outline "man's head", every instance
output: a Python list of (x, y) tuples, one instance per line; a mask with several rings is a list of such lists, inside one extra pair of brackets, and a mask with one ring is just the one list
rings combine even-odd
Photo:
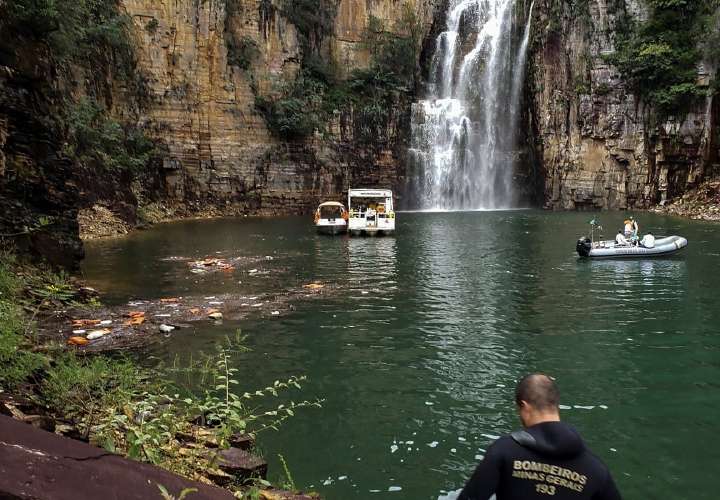
[(559, 391), (554, 381), (548, 376), (544, 374), (536, 373), (523, 377), (516, 386), (515, 399), (520, 419), (524, 427), (529, 427), (538, 423), (549, 421), (559, 421)]

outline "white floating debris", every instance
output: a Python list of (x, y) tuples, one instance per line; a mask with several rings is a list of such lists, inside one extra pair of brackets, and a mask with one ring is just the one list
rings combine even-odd
[(208, 296), (203, 298), (206, 300), (212, 300), (216, 298), (216, 296)]
[(430, 448), (434, 448), (438, 446), (438, 441), (432, 441), (432, 442), (427, 444)]
[(451, 448), (450, 451), (452, 453), (456, 453), (457, 449), (456, 451), (456, 448)]
[(497, 435), (487, 434), (483, 434), (485, 433), (481, 434), (480, 435), (489, 439), (497, 440), (501, 437)]
[(156, 314), (153, 316), (158, 317), (170, 317), (173, 315), (169, 314)]
[(610, 448), (610, 451), (615, 452), (617, 452), (617, 449), (613, 448)]
[(476, 454), (474, 457), (475, 460), (482, 460), (484, 457), (484, 455), (480, 454)]
[(606, 410), (608, 409), (608, 406), (607, 406), (603, 404), (602, 404), (598, 406), (600, 408)]
[(366, 295), (370, 293), (367, 291), (361, 291), (362, 296), (363, 295)]
[(208, 314), (208, 317), (212, 319), (218, 320), (223, 318), (223, 316), (221, 312), (215, 312)]
[(425, 401), (425, 405), (431, 406), (435, 404), (433, 402)]
[(265, 258), (267, 260), (273, 260), (273, 257), (269, 255), (266, 255)]
[(332, 484), (333, 482), (333, 481), (330, 477), (322, 482), (322, 484), (326, 486)]
[(564, 410), (568, 410), (573, 408), (571, 406), (563, 405), (561, 405), (563, 404), (559, 405), (559, 409)]
[(88, 334), (86, 338), (89, 340), (94, 340), (99, 338), (111, 332), (105, 329), (102, 330), (96, 330), (92, 331)]
[(394, 492), (401, 491), (402, 489), (402, 487), (398, 486), (391, 486), (388, 488), (388, 492)]
[(112, 320), (102, 320), (99, 324), (102, 326), (106, 326), (112, 324)]
[(72, 330), (72, 333), (78, 335), (85, 334), (86, 332), (87, 331), (83, 329), (80, 329), (76, 330)]
[(382, 491), (377, 489), (376, 489), (372, 489), (368, 491), (371, 493), (378, 493)]
[(337, 477), (338, 481), (346, 480), (349, 477), (345, 475)]
[(243, 306), (247, 306), (250, 304), (248, 303), (242, 303), (239, 305)]
[(211, 301), (207, 303), (210, 305), (221, 305), (225, 302), (221, 301)]
[(390, 446), (391, 453), (394, 453), (400, 448), (396, 445), (394, 444)]
[(407, 443), (405, 444), (409, 445), (413, 445), (414, 443), (414, 441), (410, 440), (405, 442)]
[(171, 325), (162, 324), (159, 326), (159, 330), (164, 333), (168, 333), (174, 330), (176, 328), (175, 327)]
[(253, 306), (251, 307), (260, 307), (264, 304), (260, 303), (256, 303), (251, 305)]
[(466, 438), (465, 438), (461, 436), (459, 436), (458, 439), (458, 441), (462, 442), (466, 442), (467, 441)]
[(277, 311), (273, 311), (272, 310), (271, 315), (275, 316), (280, 314), (280, 312), (276, 310)]
[(596, 407), (593, 405), (588, 406), (582, 405), (573, 405), (573, 408), (577, 409), (581, 409), (590, 410), (594, 409)]
[(253, 274), (258, 272), (258, 270), (254, 268), (255, 269), (252, 269), (248, 271), (250, 273), (248, 274)]

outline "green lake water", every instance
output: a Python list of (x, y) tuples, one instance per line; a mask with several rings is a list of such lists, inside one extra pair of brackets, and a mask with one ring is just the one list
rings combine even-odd
[[(513, 403), (514, 382), (529, 371), (544, 371), (556, 377), (562, 393), (563, 418), (578, 428), (591, 448), (609, 465), (626, 499), (715, 499), (720, 495), (715, 474), (720, 462), (720, 264), (720, 225), (638, 213), (641, 231), (687, 236), (690, 245), (679, 256), (657, 260), (580, 261), (573, 248), (594, 215), (600, 219), (612, 239), (625, 213), (559, 213), (515, 211), (458, 213), (399, 213), (397, 235), (383, 239), (316, 236), (309, 217), (218, 219), (164, 224), (125, 238), (88, 243), (84, 272), (90, 283), (106, 292), (106, 301), (117, 304), (136, 298), (236, 293), (244, 295), (283, 290), (317, 279), (332, 288), (319, 299), (297, 301), (291, 313), (225, 323), (196, 322), (149, 351), (164, 358), (212, 348), (223, 337), (241, 327), (250, 350), (236, 361), (244, 391), (293, 375), (307, 375), (304, 388), (279, 399), (325, 398), (323, 408), (300, 411), (278, 431), (260, 435), (260, 445), (271, 466), (271, 479), (282, 475), (276, 454), (283, 453), (298, 487), (314, 489), (329, 499), (363, 498), (430, 499), (461, 487), (493, 439), (519, 426)], [(166, 259), (174, 256), (201, 257), (218, 252), (225, 256), (263, 256), (263, 260), (238, 267), (233, 274), (190, 275), (185, 264)]]

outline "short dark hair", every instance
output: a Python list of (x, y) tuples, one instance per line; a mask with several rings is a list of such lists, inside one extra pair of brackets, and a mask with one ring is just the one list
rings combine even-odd
[(531, 405), (538, 410), (552, 410), (558, 408), (560, 397), (559, 391), (553, 379), (547, 375), (540, 373), (534, 373), (525, 376), (517, 383), (515, 394), (515, 401), (519, 406), (522, 400)]

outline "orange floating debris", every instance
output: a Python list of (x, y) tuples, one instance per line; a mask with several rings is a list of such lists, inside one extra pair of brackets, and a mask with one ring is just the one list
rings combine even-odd
[(325, 285), (320, 283), (311, 283), (303, 285), (303, 288), (314, 289), (319, 289), (324, 288)]
[(72, 320), (72, 323), (73, 327), (77, 327), (94, 326), (100, 324), (101, 320), (89, 319), (74, 319), (76, 320)]
[(127, 321), (123, 324), (126, 326), (134, 326), (141, 325), (145, 320), (144, 314), (143, 316), (138, 316), (132, 317)]
[(219, 312), (220, 312), (219, 309), (214, 308), (210, 308), (206, 310), (206, 314), (208, 315), (213, 314)]
[(162, 303), (174, 303), (179, 302), (179, 298), (173, 297), (171, 298), (161, 298), (160, 301)]
[(191, 308), (189, 311), (190, 313), (195, 315), (199, 314), (201, 310), (198, 308)]
[(71, 336), (66, 342), (70, 345), (86, 345), (90, 342), (86, 338), (78, 336)]
[(131, 311), (127, 313), (126, 316), (132, 318), (143, 317), (145, 316), (145, 312), (143, 311)]

